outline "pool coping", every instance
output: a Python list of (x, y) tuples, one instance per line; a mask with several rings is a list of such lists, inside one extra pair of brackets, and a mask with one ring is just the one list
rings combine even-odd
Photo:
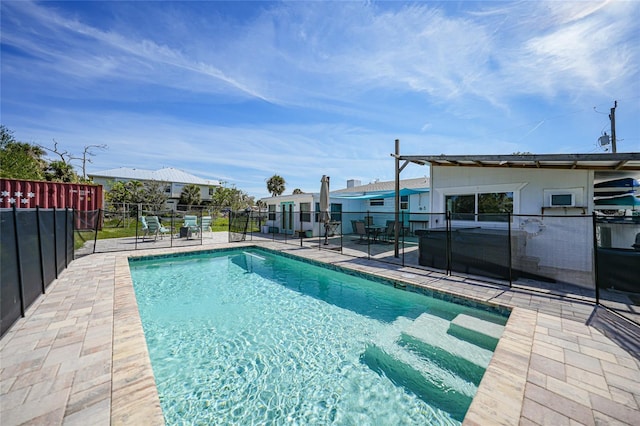
[(511, 311), (504, 330), (467, 413), (463, 424), (484, 425), (491, 423), (518, 424), (520, 420), (536, 318), (535, 313), (516, 307), (511, 307), (464, 295), (450, 293), (418, 282), (412, 282), (410, 278), (394, 279), (324, 262), (277, 250), (273, 250), (252, 243), (243, 246), (213, 249), (189, 249), (178, 252), (144, 255), (127, 253), (116, 258), (115, 275), (112, 392), (111, 422), (115, 425), (124, 424), (165, 424), (150, 359), (139, 314), (129, 267), (129, 260), (137, 260), (145, 258), (160, 258), (203, 253), (233, 250), (245, 250), (252, 247), (334, 269), (347, 270), (353, 273), (377, 277), (389, 281), (402, 281), (414, 287), (473, 301), (483, 306), (493, 305)]

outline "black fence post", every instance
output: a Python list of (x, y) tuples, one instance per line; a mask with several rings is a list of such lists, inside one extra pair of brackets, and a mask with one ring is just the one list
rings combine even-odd
[(98, 231), (98, 225), (100, 221), (102, 209), (98, 209), (97, 217), (95, 218), (94, 225), (94, 244), (93, 253), (97, 252), (96, 251)]
[(405, 240), (404, 223), (405, 223), (404, 219), (405, 211), (401, 211), (401, 215), (402, 231), (402, 261), (401, 263), (404, 268), (405, 265)]
[(20, 299), (20, 304), (21, 316), (24, 317), (25, 313), (24, 280), (23, 278), (21, 256), (19, 240), (18, 224), (17, 211), (15, 203), (13, 206), (14, 229), (14, 233), (16, 249), (16, 253), (18, 274), (19, 293)]
[(599, 284), (598, 275), (598, 244), (596, 231), (597, 229), (597, 218), (595, 210), (592, 214), (592, 222), (593, 244), (593, 251), (594, 273), (595, 294), (596, 300), (596, 305), (600, 304), (599, 300), (600, 300)]
[(135, 237), (134, 246), (134, 250), (137, 250), (137, 245), (139, 236), (138, 232), (139, 226), (140, 213), (138, 212), (136, 215), (136, 222), (135, 227), (136, 225)]
[(508, 261), (509, 265), (508, 269), (509, 279), (509, 286), (511, 289), (513, 278), (512, 280), (513, 275), (512, 273), (513, 269), (512, 260), (512, 234), (511, 236), (512, 231), (511, 224), (512, 216), (510, 212), (507, 213), (508, 223)]
[(58, 246), (57, 239), (58, 241), (57, 224), (57, 210), (55, 206), (53, 208), (53, 218), (54, 248), (55, 276), (56, 280), (58, 277)]
[(175, 210), (172, 210), (170, 214), (171, 219), (170, 222), (171, 223), (170, 226), (171, 231), (170, 236), (170, 246), (173, 247), (173, 243), (175, 230)]
[(447, 275), (451, 275), (451, 265), (452, 251), (451, 246), (452, 238), (451, 234), (452, 230), (451, 223), (451, 212), (447, 210), (445, 217), (446, 241), (446, 267)]
[[(365, 221), (365, 225), (367, 241), (367, 258), (369, 259), (371, 258), (370, 254), (371, 248), (371, 240), (370, 235), (369, 226), (372, 225), (372, 218), (368, 209), (366, 212)], [(367, 218), (371, 218), (371, 223), (369, 223), (369, 219)]]
[(42, 294), (45, 294), (46, 287), (45, 278), (45, 271), (43, 251), (42, 242), (42, 236), (40, 216), (40, 209), (39, 204), (36, 208), (36, 218), (37, 228), (38, 244), (40, 260), (41, 280), (42, 290)]
[(68, 237), (68, 214), (69, 208), (67, 207), (69, 206), (65, 207), (65, 239), (64, 237), (65, 243), (64, 247), (65, 259), (65, 268), (68, 267), (69, 260), (68, 259), (68, 242), (69, 244)]

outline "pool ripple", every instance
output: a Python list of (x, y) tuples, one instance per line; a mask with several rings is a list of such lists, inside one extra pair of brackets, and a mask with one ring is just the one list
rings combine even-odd
[[(444, 369), (437, 363), (416, 354), (399, 344), (401, 333), (422, 311), (440, 309), (453, 319), (448, 302), (424, 302), (425, 296), (384, 288), (384, 303), (375, 302), (375, 293), (384, 286), (377, 283), (363, 289), (352, 308), (346, 299), (338, 305), (325, 302), (329, 298), (352, 295), (363, 279), (350, 277), (346, 282), (333, 271), (324, 271), (303, 279), (314, 266), (304, 265), (303, 271), (273, 267), (277, 260), (248, 258), (240, 259), (230, 256), (198, 260), (197, 267), (185, 260), (151, 266), (139, 261), (132, 270), (136, 295), (165, 419), (168, 425), (181, 424), (328, 424), (351, 425), (376, 424), (459, 424), (477, 385)], [(428, 386), (439, 388), (457, 409), (450, 414), (428, 400), (426, 387), (410, 387), (422, 377), (430, 381)], [(379, 316), (369, 303), (376, 303), (383, 312)], [(409, 319), (399, 313), (412, 314)], [(376, 367), (388, 363), (391, 367)]]

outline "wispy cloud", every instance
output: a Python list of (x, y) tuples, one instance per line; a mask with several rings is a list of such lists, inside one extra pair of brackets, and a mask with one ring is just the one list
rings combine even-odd
[(330, 174), (336, 182), (350, 178), (394, 178), (389, 156), (394, 139), (401, 138), (404, 153), (460, 153), (557, 152), (561, 149), (578, 150), (598, 135), (603, 124), (593, 119), (592, 106), (624, 98), (619, 128), (636, 147), (640, 131), (631, 118), (640, 108), (640, 52), (636, 46), (639, 37), (640, 3), (628, 1), (580, 2), (252, 2), (84, 2), (43, 3), (2, 1), (2, 119), (26, 139), (44, 143), (55, 137), (79, 149), (89, 143), (106, 143), (109, 148), (92, 167), (104, 169), (122, 165), (122, 153), (126, 151), (128, 166), (147, 167), (181, 165), (206, 177), (246, 183), (257, 181), (256, 192), (270, 174), (281, 173), (305, 190), (314, 190), (318, 180), (310, 175)]

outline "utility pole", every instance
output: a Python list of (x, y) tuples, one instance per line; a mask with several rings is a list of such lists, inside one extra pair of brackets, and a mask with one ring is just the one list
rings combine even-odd
[(616, 153), (616, 140), (615, 119), (615, 110), (617, 107), (617, 101), (614, 101), (614, 107), (609, 111), (611, 111), (609, 116), (611, 123), (612, 148), (612, 153)]

